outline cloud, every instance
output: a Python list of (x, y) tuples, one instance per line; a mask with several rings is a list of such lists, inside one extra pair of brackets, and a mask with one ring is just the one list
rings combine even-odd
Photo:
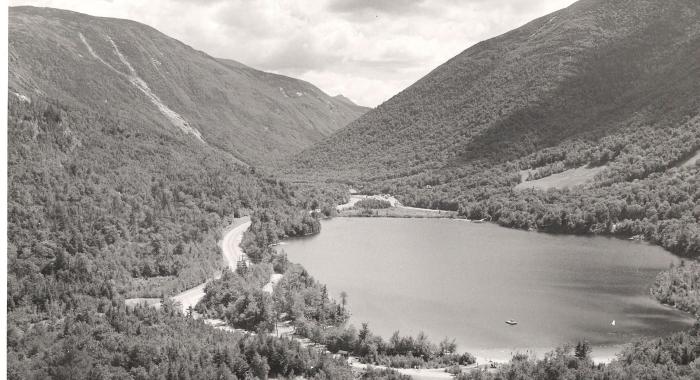
[(332, 95), (341, 93), (361, 105), (375, 106), (391, 97), (436, 67), (475, 43), (503, 33), (537, 17), (569, 5), (573, 0), (323, 0), (312, 1), (290, 0), (96, 0), (10, 0), (11, 5), (35, 5), (68, 9), (99, 16), (126, 18), (147, 24), (174, 38), (216, 57), (233, 59), (257, 68), (307, 80)]
[[(220, 3), (226, 0), (171, 0), (174, 2), (184, 3), (188, 3), (204, 5), (219, 3)], [(105, 1), (113, 1), (111, 0), (102, 0)]]
[(328, 10), (332, 12), (348, 13), (365, 12), (378, 12), (390, 14), (400, 14), (409, 12), (423, 2), (423, 0), (405, 0), (401, 1), (391, 0), (331, 0), (328, 4)]

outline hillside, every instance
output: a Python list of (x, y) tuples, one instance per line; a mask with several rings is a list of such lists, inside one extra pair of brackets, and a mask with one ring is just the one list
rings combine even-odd
[[(253, 163), (292, 151), (340, 126), (326, 123), (329, 119), (346, 117), (354, 107), (339, 103), (305, 82), (260, 72), (239, 64), (215, 60), (149, 28), (130, 21), (103, 19), (50, 9), (11, 8), (10, 17), (8, 113), (7, 286), (7, 379), (46, 379), (259, 378), (322, 374), (327, 378), (350, 378), (350, 370), (341, 362), (305, 349), (295, 342), (265, 335), (258, 338), (226, 333), (182, 315), (169, 296), (202, 283), (222, 270), (222, 258), (217, 242), (234, 217), (251, 214), (261, 208), (277, 211), (281, 231), (295, 227), (293, 218), (318, 223), (303, 209), (335, 202), (329, 194), (295, 192), (295, 188), (238, 163), (237, 157)], [(132, 297), (166, 297), (159, 311), (144, 307), (126, 308), (124, 299)], [(285, 98), (279, 87), (304, 94), (296, 98)], [(279, 142), (272, 153), (259, 144)], [(324, 112), (320, 106), (334, 105), (336, 113)], [(277, 109), (276, 117), (257, 119)], [(311, 120), (324, 127), (312, 127)]]
[(132, 21), (97, 17), (57, 9), (26, 7), (12, 7), (9, 13), (9, 87), (11, 92), (33, 99), (38, 95), (59, 100), (68, 106), (85, 107), (98, 112), (111, 112), (139, 123), (153, 124), (185, 134), (231, 154), (236, 158), (250, 164), (263, 164), (299, 151), (345, 125), (363, 113), (366, 109), (330, 96), (309, 83), (284, 76), (259, 71), (234, 61), (213, 58), (149, 27)]
[[(177, 129), (140, 119), (109, 108), (92, 110), (81, 104), (67, 104), (39, 93), (31, 98), (8, 93), (7, 306), (7, 379), (66, 379), (243, 378), (290, 377), (294, 374), (310, 377), (321, 372), (325, 378), (351, 378), (350, 369), (340, 361), (304, 348), (298, 342), (261, 335), (255, 337), (227, 333), (181, 314), (181, 308), (166, 297), (200, 284), (222, 270), (222, 257), (217, 242), (233, 218), (254, 213), (263, 208), (276, 217), (274, 226), (268, 221), (267, 228), (282, 231), (308, 231), (302, 226), (319, 224), (304, 208), (329, 206), (333, 195), (304, 192), (233, 161), (227, 153)], [(125, 308), (125, 297), (165, 297), (159, 310), (141, 306)], [(309, 299), (331, 301), (320, 294), (320, 285), (313, 282), (319, 293)]]
[[(306, 270), (289, 262), (273, 248), (281, 238), (319, 232), (318, 209), (329, 216), (344, 197), (338, 186), (306, 183), (300, 188), (236, 162), (265, 163), (292, 152), (342, 125), (322, 122), (347, 111), (363, 112), (341, 96), (330, 98), (308, 83), (255, 70), (236, 62), (211, 58), (140, 24), (129, 21), (97, 18), (64, 11), (21, 7), (10, 9), (8, 116), (7, 283), (7, 379), (204, 379), (303, 378), (332, 379), (407, 379), (390, 371), (370, 369), (360, 374), (345, 361), (294, 340), (266, 333), (283, 313), (291, 317), (298, 332), (323, 338), (328, 349), (363, 353), (362, 361), (379, 358), (413, 364), (424, 363), (417, 353), (438, 354), (445, 364), (459, 355), (425, 340), (424, 334), (385, 341), (367, 329), (339, 326), (348, 314)], [(635, 134), (624, 132), (591, 141), (573, 140), (503, 164), (494, 159), (477, 165), (465, 157), (389, 181), (361, 182), (366, 189), (400, 194), (407, 203), (456, 208), (467, 217), (488, 217), (503, 224), (526, 228), (533, 225), (554, 231), (595, 229), (647, 234), (677, 252), (692, 255), (700, 244), (696, 220), (700, 217), (697, 166), (687, 164), (688, 152), (697, 146), (698, 116), (665, 128), (640, 123)], [(623, 352), (622, 359), (604, 367), (562, 353), (531, 370), (531, 379), (545, 371), (553, 377), (591, 377), (591, 372), (611, 378), (697, 378), (700, 332), (695, 330), (636, 344)], [(237, 327), (255, 328), (256, 334), (222, 331), (183, 313), (168, 296), (202, 283), (221, 270), (223, 263), (217, 242), (233, 218), (250, 214), (251, 226), (241, 244), (255, 265), (228, 272), (204, 288), (208, 299), (198, 309)], [(532, 168), (535, 177), (579, 166), (593, 157), (608, 168), (591, 191), (516, 192), (511, 189), (520, 179), (520, 170)], [(686, 310), (695, 310), (693, 266), (682, 266), (657, 279), (655, 296)], [(125, 297), (164, 297), (161, 307), (126, 306)], [(284, 275), (271, 296), (261, 288), (273, 272)], [(536, 362), (518, 363), (513, 373), (529, 371)], [(684, 73), (691, 88), (697, 72)], [(395, 175), (390, 166), (377, 173)], [(330, 103), (338, 113), (323, 112)]]
[[(404, 204), (456, 210), (466, 217), (487, 218), (507, 226), (563, 232), (597, 232), (642, 235), (672, 250), (693, 256), (698, 254), (697, 196), (697, 170), (695, 166), (677, 167), (700, 150), (700, 2), (689, 0), (582, 0), (569, 7), (533, 21), (504, 35), (476, 44), (440, 66), (408, 88), (322, 142), (297, 155), (289, 170), (292, 177), (345, 182), (366, 191), (395, 193)], [(529, 179), (535, 180), (582, 167), (597, 168), (586, 182), (563, 177), (549, 183), (571, 183), (575, 189), (551, 195), (542, 191), (512, 191), (521, 181), (521, 171), (533, 172)], [(604, 215), (593, 206), (623, 200), (622, 212)], [(556, 223), (544, 221), (547, 212), (556, 215)], [(632, 187), (648, 189), (652, 194), (641, 195)], [(682, 196), (669, 195), (669, 190), (682, 192)], [(634, 210), (637, 206), (648, 212), (644, 215)]]
[(696, 113), (697, 109), (700, 65), (698, 3), (690, 0), (659, 1), (655, 0), (622, 1), (582, 0), (568, 8), (540, 18), (506, 34), (477, 44), (437, 68), (420, 80), (325, 141), (301, 154), (297, 161), (300, 166), (316, 168), (322, 166), (345, 172), (354, 179), (403, 176), (428, 168), (451, 167), (479, 161), (493, 163), (516, 159), (539, 150), (579, 138), (592, 142), (630, 126), (634, 123), (662, 125)]

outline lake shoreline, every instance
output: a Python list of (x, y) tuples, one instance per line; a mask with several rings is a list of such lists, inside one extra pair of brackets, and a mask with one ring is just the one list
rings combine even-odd
[(456, 212), (409, 208), (401, 207), (390, 207), (392, 208), (380, 209), (350, 209), (339, 212), (335, 217), (346, 218), (373, 218), (377, 217), (396, 218), (429, 218), (452, 219), (458, 219), (467, 220), (456, 216)]
[[(355, 218), (381, 218), (394, 219), (411, 218), (422, 219), (429, 218), (452, 219), (462, 221), (476, 222), (465, 219), (453, 217), (453, 215), (445, 214), (436, 215), (437, 210), (419, 209), (421, 211), (425, 211), (425, 214), (418, 216), (410, 216), (400, 213), (402, 206), (395, 206), (387, 209), (370, 210), (372, 211), (381, 211), (372, 215), (362, 215), (360, 210), (354, 210), (351, 208), (345, 208), (336, 216), (341, 220), (346, 218), (350, 219)], [(623, 344), (603, 345), (593, 345), (594, 351), (592, 358), (595, 363), (608, 363), (616, 359), (619, 353), (623, 350), (625, 346), (633, 343), (633, 340)], [(479, 355), (478, 350), (473, 350), (467, 349), (467, 351), (473, 354), (479, 359), (479, 363), (486, 361), (492, 361), (498, 363), (502, 363), (510, 361), (510, 357), (493, 357)], [(555, 234), (545, 233), (544, 235), (555, 236), (553, 235), (570, 236), (588, 236), (611, 237), (615, 240), (623, 240), (616, 236), (612, 236), (592, 234), (581, 235), (571, 234)], [(690, 316), (690, 314), (661, 303), (647, 292), (646, 296), (652, 298), (654, 302), (675, 311), (678, 311)], [(488, 223), (478, 221), (474, 224), (489, 224), (504, 228), (506, 230), (517, 230), (523, 232), (528, 232), (527, 230), (517, 229), (501, 226), (496, 223)], [(556, 348), (556, 345), (548, 349), (540, 348), (537, 349), (538, 357)], [(502, 349), (490, 349), (486, 351), (504, 351), (523, 352), (522, 350)], [(546, 232), (544, 231), (528, 231), (531, 232)], [(327, 218), (328, 222), (334, 218)], [(644, 245), (656, 246), (652, 244), (646, 244)]]
[[(457, 211), (428, 209), (415, 207), (405, 206), (397, 199), (389, 194), (375, 195), (360, 195), (352, 194), (347, 203), (335, 206), (337, 213), (334, 217), (381, 217), (404, 218), (435, 218), (458, 219)], [(386, 208), (375, 208), (371, 209), (363, 208), (356, 208), (354, 204), (365, 199), (373, 199), (387, 202), (391, 206)]]

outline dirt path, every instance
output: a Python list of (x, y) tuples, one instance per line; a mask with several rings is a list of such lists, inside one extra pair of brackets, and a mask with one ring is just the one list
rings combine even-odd
[[(445, 368), (421, 369), (399, 368), (395, 368), (377, 365), (372, 365), (371, 368), (382, 369), (390, 369), (409, 376), (415, 380), (451, 379), (455, 378), (451, 373), (445, 372)], [(347, 360), (349, 365), (354, 368), (365, 370), (369, 365), (361, 363), (355, 357), (351, 357)], [(475, 365), (461, 367), (463, 371), (479, 368)]]

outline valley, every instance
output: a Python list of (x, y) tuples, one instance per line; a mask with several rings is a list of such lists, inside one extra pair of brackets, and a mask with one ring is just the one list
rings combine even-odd
[[(700, 376), (700, 171), (697, 163), (700, 135), (700, 3), (689, 0), (583, 0), (467, 48), (373, 109), (358, 106), (343, 95), (331, 96), (309, 82), (210, 55), (135, 21), (29, 6), (10, 7), (8, 20), (7, 377), (11, 379), (410, 379), (693, 379)], [(327, 70), (359, 64), (374, 70), (362, 57), (305, 58), (312, 48), (289, 41), (290, 64), (324, 63)], [(391, 50), (381, 62), (401, 72), (401, 53)], [(290, 70), (308, 78), (328, 79), (318, 72)], [(260, 29), (248, 36), (253, 42), (270, 37)], [(295, 12), (312, 22), (301, 6)]]

